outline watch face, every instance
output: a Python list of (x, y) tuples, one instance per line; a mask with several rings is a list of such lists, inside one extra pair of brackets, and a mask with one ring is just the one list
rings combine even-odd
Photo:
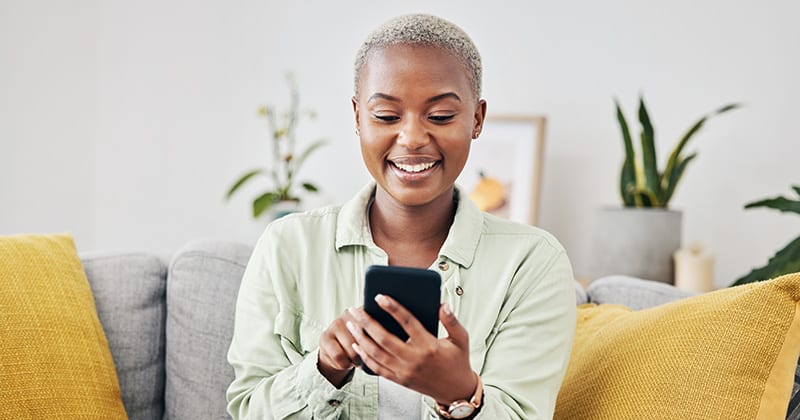
[(462, 419), (468, 417), (472, 414), (474, 410), (473, 406), (466, 402), (463, 402), (450, 409), (450, 414), (452, 418), (457, 419)]

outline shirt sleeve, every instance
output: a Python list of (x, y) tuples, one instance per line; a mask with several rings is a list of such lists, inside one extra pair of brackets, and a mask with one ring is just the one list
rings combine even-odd
[(562, 249), (549, 260), (535, 264), (524, 264), (517, 273), (508, 297), (515, 297), (504, 319), (499, 325), (497, 334), (487, 351), (481, 374), (484, 385), (484, 404), (476, 419), (552, 419), (558, 392), (565, 375), (571, 352), (575, 332), (576, 312), (572, 268), (565, 253)]
[(358, 397), (349, 391), (361, 375), (355, 375), (354, 380), (338, 389), (328, 382), (317, 370), (318, 351), (316, 343), (304, 343), (299, 338), (304, 334), (302, 314), (295, 313), (282, 302), (290, 280), (280, 273), (278, 261), (282, 256), (270, 245), (277, 242), (269, 227), (255, 248), (242, 280), (236, 306), (234, 334), (228, 354), (228, 361), (234, 370), (235, 378), (227, 390), (228, 410), (234, 419), (245, 419), (338, 418), (351, 400)]

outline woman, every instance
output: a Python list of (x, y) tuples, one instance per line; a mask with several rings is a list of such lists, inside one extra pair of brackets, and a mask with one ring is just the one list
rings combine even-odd
[[(567, 367), (575, 326), (574, 288), (570, 264), (562, 246), (548, 233), (481, 213), (454, 184), (468, 158), (471, 142), (479, 137), (486, 113), (486, 101), (480, 98), (482, 69), (479, 54), (469, 37), (453, 23), (428, 15), (408, 15), (391, 20), (371, 34), (360, 49), (355, 62), (355, 93), (352, 102), (363, 159), (374, 181), (342, 207), (331, 207), (279, 219), (268, 227), (258, 243), (244, 275), (237, 304), (235, 333), (228, 357), (237, 377), (228, 390), (229, 410), (234, 418), (293, 418), (388, 419), (439, 418), (552, 418), (557, 393)], [(375, 301), (400, 322), (410, 337), (404, 342), (386, 331), (362, 310), (363, 278), (367, 267), (376, 264), (431, 268), (442, 276), (441, 337), (430, 335), (412, 315), (386, 295)], [(358, 367), (364, 364), (380, 376), (368, 376)]]

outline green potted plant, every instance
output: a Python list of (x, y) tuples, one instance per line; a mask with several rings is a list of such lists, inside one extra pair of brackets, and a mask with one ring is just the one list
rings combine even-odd
[(265, 119), (270, 136), (271, 153), (269, 166), (252, 169), (240, 176), (227, 191), (226, 197), (228, 201), (245, 184), (256, 178), (265, 178), (271, 183), (271, 187), (261, 193), (253, 199), (252, 208), (253, 219), (268, 214), (274, 219), (296, 210), (301, 202), (301, 191), (315, 193), (319, 190), (316, 185), (308, 181), (298, 181), (298, 174), (305, 161), (311, 154), (325, 143), (324, 139), (315, 140), (302, 148), (298, 148), (296, 133), (297, 125), (301, 118), (315, 119), (316, 115), (313, 111), (299, 112), (299, 95), (296, 81), (290, 73), (285, 76), (290, 90), (290, 104), (288, 110), (280, 111), (269, 105), (260, 106), (258, 114)]
[[(782, 275), (796, 272), (800, 272), (800, 236), (798, 236), (768, 260), (767, 264), (761, 267), (753, 269), (750, 273), (736, 280), (732, 285), (733, 286), (770, 279)], [(748, 203), (744, 207), (745, 209), (758, 208), (769, 208), (784, 212), (800, 214), (800, 199), (793, 200), (783, 196), (760, 200)], [(800, 198), (800, 185), (795, 185), (791, 187)]]
[(690, 127), (674, 146), (662, 170), (658, 165), (656, 149), (655, 130), (643, 99), (640, 95), (639, 101), (638, 118), (641, 129), (639, 151), (635, 147), (628, 124), (619, 102), (615, 100), (617, 121), (620, 128), (625, 154), (619, 180), (619, 189), (623, 207), (601, 209), (597, 218), (593, 237), (592, 278), (613, 274), (625, 274), (669, 283), (673, 282), (672, 255), (681, 245), (681, 212), (669, 209), (669, 203), (688, 166), (697, 156), (696, 152), (689, 153), (685, 151), (687, 144), (712, 116), (721, 114), (737, 108), (739, 104), (730, 104), (702, 117)]

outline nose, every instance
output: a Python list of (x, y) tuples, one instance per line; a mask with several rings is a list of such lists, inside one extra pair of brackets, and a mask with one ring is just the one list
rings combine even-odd
[(401, 127), (397, 137), (397, 144), (411, 150), (417, 150), (429, 144), (430, 142), (430, 134), (424, 124), (416, 119), (410, 118), (412, 119), (407, 119)]

